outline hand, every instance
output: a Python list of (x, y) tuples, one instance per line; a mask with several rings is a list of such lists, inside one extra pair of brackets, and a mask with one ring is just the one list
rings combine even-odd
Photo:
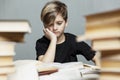
[(43, 31), (46, 37), (50, 40), (57, 40), (57, 38), (55, 34), (47, 28), (44, 28)]

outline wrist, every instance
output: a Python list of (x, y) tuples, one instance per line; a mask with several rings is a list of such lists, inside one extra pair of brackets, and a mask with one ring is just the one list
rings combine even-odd
[(52, 37), (51, 42), (57, 42), (57, 38), (53, 38)]

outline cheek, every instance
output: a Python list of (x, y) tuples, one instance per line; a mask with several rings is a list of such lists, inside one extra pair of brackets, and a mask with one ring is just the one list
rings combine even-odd
[(61, 28), (61, 30), (64, 30), (65, 29), (65, 25), (62, 25)]
[(53, 31), (53, 29), (49, 27), (48, 29), (51, 31)]

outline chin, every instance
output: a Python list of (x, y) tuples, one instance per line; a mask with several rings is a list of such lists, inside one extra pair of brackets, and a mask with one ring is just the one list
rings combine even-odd
[(59, 34), (55, 34), (57, 38), (58, 37), (61, 36)]
[(61, 37), (58, 35), (57, 35), (56, 34), (57, 38)]
[(60, 33), (59, 33), (54, 34), (58, 37), (57, 38), (61, 37), (63, 35)]
[(57, 38), (59, 38), (63, 35), (57, 35), (56, 34)]
[(61, 34), (55, 33), (55, 34), (58, 38), (60, 35)]

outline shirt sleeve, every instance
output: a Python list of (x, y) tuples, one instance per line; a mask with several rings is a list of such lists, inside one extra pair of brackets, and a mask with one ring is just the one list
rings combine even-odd
[(97, 51), (92, 50), (90, 46), (86, 43), (83, 41), (82, 42), (78, 42), (76, 43), (77, 47), (76, 45), (77, 49), (77, 54), (81, 54), (82, 55), (88, 60), (93, 60), (91, 59), (95, 56), (95, 52)]
[(38, 58), (40, 55), (44, 55), (46, 51), (48, 46), (47, 45), (47, 44), (42, 41), (38, 40), (37, 39), (35, 48), (36, 50), (36, 60), (38, 60)]

